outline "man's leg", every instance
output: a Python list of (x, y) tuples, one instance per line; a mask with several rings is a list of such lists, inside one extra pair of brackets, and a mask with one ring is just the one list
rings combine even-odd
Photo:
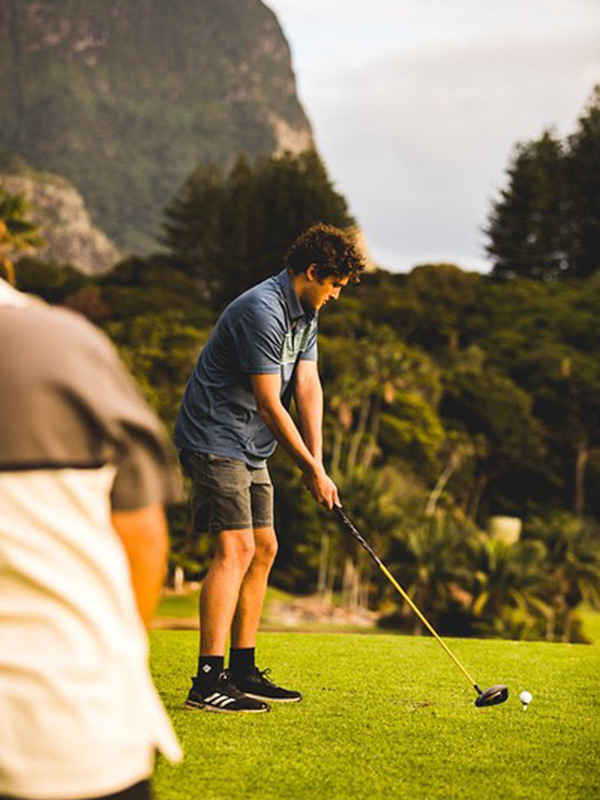
[(277, 540), (274, 528), (256, 528), (254, 532), (254, 543), (255, 549), (253, 557), (241, 584), (237, 605), (231, 628), (231, 646), (236, 649), (243, 648), (254, 648), (269, 575), (277, 552)]
[(218, 534), (215, 555), (203, 584), (200, 599), (200, 617), (201, 633), (200, 656), (224, 656), (227, 641), (241, 593), (241, 589), (255, 555), (254, 535), (252, 530), (227, 530)]
[(281, 688), (275, 684), (262, 672), (255, 667), (255, 649), (257, 633), (267, 585), (268, 577), (277, 552), (277, 541), (274, 529), (270, 527), (254, 529), (255, 547), (255, 555), (243, 580), (238, 603), (233, 621), (231, 639), (230, 668), (232, 680), (236, 687), (250, 697), (258, 700), (282, 702), (297, 702), (303, 697), (298, 691)]
[(250, 479), (246, 465), (239, 460), (204, 454), (183, 453), (182, 463), (192, 478), (192, 514), (194, 531), (212, 531), (216, 538), (216, 550), (202, 589), (200, 599), (200, 649), (197, 673), (186, 701), (186, 707), (230, 712), (241, 711), (268, 711), (267, 704), (244, 697), (230, 682), (224, 668), (225, 650), (243, 579), (255, 554), (250, 492)]
[(224, 657), (226, 644), (239, 596), (242, 582), (255, 553), (253, 532), (249, 529), (223, 531), (218, 535), (215, 555), (202, 588), (200, 599), (200, 652), (197, 677), (193, 679), (193, 686), (186, 701), (186, 707), (228, 712), (259, 712), (268, 710), (268, 705), (264, 702), (245, 697), (230, 681), (224, 669)]

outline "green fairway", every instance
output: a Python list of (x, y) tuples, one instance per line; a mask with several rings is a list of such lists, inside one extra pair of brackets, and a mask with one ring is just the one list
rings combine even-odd
[[(482, 800), (517, 798), (598, 798), (600, 794), (600, 647), (505, 641), (451, 640), (450, 645), (483, 689), (500, 681), (509, 684), (511, 695), (504, 705), (482, 709), (474, 707), (475, 692), (433, 639), (380, 635), (288, 634), (262, 633), (259, 641), (260, 667), (274, 667), (273, 679), (303, 691), (305, 699), (299, 704), (274, 706), (270, 714), (236, 716), (181, 709), (196, 662), (197, 632), (155, 631), (151, 633), (152, 670), (186, 753), (184, 764), (174, 767), (160, 759), (155, 782), (157, 800), (235, 799), (242, 798), (297, 800), (305, 798), (470, 798)], [(525, 688), (534, 694), (528, 712), (523, 712), (517, 695)]]

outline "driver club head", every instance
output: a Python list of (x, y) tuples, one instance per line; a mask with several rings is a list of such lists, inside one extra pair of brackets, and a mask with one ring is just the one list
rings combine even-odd
[(499, 685), (495, 685), (483, 691), (480, 691), (475, 703), (476, 707), (482, 707), (496, 705), (505, 702), (508, 697), (508, 686), (500, 684)]

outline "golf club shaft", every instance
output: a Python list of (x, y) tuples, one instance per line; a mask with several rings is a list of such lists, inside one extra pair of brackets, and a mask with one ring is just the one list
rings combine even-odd
[(445, 643), (412, 600), (409, 595), (405, 592), (382, 562), (378, 558), (377, 562), (380, 569), (411, 608), (413, 611), (434, 637), (472, 685), (479, 691), (474, 680)]
[(337, 506), (334, 509), (342, 521), (345, 527), (359, 542), (368, 553), (386, 577), (441, 646), (459, 669), (478, 693), (482, 693), (474, 680), (445, 643), (412, 600), (392, 575), (379, 557), (349, 519), (341, 507)]

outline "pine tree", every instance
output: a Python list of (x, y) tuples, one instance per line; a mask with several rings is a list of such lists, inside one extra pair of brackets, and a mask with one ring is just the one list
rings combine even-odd
[(487, 250), (494, 260), (493, 276), (508, 280), (517, 276), (548, 280), (557, 279), (572, 269), (566, 252), (568, 221), (565, 159), (561, 142), (547, 131), (540, 139), (519, 146), (508, 170), (508, 185), (500, 194), (500, 198), (494, 203), (486, 232), (489, 238)]
[(578, 129), (568, 140), (569, 147), (566, 162), (568, 180), (571, 227), (569, 246), (574, 275), (586, 278), (600, 269), (600, 84), (594, 90), (590, 104), (578, 122)]
[(271, 158), (261, 157), (252, 163), (241, 155), (229, 174), (225, 176), (212, 166), (200, 166), (183, 185), (165, 212), (162, 241), (174, 257), (189, 273), (197, 277), (208, 300), (217, 308), (251, 285), (280, 270), (284, 254), (294, 239), (316, 222), (323, 222), (347, 229), (355, 224), (344, 199), (332, 186), (323, 163), (315, 151), (307, 151), (297, 156), (287, 153)]
[(194, 273), (199, 279), (205, 293), (210, 296), (218, 288), (220, 281), (218, 272), (220, 264), (219, 255), (220, 242), (219, 231), (224, 192), (224, 177), (219, 167), (214, 164), (202, 165), (201, 163), (184, 183), (166, 210), (163, 225), (163, 233), (160, 240), (174, 256), (176, 261), (189, 273)]

